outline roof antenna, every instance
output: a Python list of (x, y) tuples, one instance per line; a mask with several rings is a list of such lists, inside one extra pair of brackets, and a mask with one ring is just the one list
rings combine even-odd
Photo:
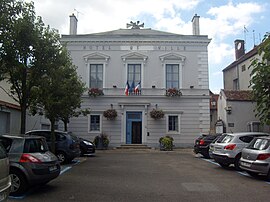
[(83, 13), (74, 8), (75, 13), (76, 11), (76, 16), (78, 20), (79, 14), (85, 15)]

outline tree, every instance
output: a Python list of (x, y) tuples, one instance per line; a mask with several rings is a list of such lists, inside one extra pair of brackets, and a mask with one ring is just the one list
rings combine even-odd
[[(55, 122), (59, 120), (64, 119), (67, 123), (69, 118), (74, 114), (76, 109), (80, 108), (81, 100), (81, 96), (85, 90), (84, 85), (81, 80), (77, 75), (76, 68), (72, 63), (66, 49), (60, 45), (55, 47), (55, 51), (56, 55), (53, 57), (52, 62), (48, 62), (46, 72), (43, 77), (40, 78), (40, 83), (38, 87), (36, 87), (33, 93), (35, 94), (35, 100), (33, 100), (33, 105), (31, 108), (32, 113), (35, 114), (39, 111), (44, 113), (45, 117), (49, 119), (51, 123), (52, 145), (52, 151), (55, 152), (55, 137), (54, 132)], [(45, 46), (44, 51), (49, 50)]]
[(260, 119), (260, 121), (264, 124), (270, 125), (270, 33), (267, 33), (264, 38), (263, 42), (259, 46), (259, 55), (263, 56), (262, 57), (262, 60), (256, 59), (253, 60), (251, 66), (249, 67), (253, 67), (253, 69), (251, 73), (251, 79), (250, 84), (252, 88), (253, 96), (253, 97), (256, 102), (256, 114)]
[(10, 0), (2, 0), (0, 4), (1, 17), (0, 18), (0, 56), (0, 80), (4, 79), (11, 84), (11, 88), (6, 91), (14, 100), (18, 102), (21, 108), (21, 133), (25, 134), (26, 116), (26, 111), (30, 104), (31, 98), (31, 91), (40, 77), (35, 77), (37, 74), (33, 72), (39, 68), (34, 65), (35, 57), (36, 45), (39, 40), (41, 40), (43, 34), (41, 32), (44, 25), (40, 17), (36, 17), (33, 2), (29, 3), (26, 3), (22, 1)]

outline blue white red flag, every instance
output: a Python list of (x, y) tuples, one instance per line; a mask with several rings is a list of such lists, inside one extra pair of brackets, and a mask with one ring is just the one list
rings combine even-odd
[(128, 81), (126, 83), (125, 91), (125, 95), (128, 96), (130, 87)]
[(135, 87), (134, 81), (133, 81), (130, 87), (129, 92), (132, 93), (134, 91)]
[(136, 94), (137, 93), (138, 93), (141, 87), (141, 82), (138, 82), (138, 83), (135, 88), (134, 90)]

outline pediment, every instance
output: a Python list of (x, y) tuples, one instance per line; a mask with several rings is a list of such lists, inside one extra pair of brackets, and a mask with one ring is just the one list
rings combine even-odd
[(146, 61), (148, 57), (149, 56), (136, 52), (132, 52), (127, 54), (121, 56), (121, 57), (123, 61), (135, 59), (133, 60), (141, 60)]
[(111, 56), (106, 55), (102, 53), (96, 52), (86, 55), (83, 57), (85, 61), (92, 60), (101, 60), (108, 61), (110, 57)]
[(168, 53), (160, 56), (159, 57), (161, 61), (168, 60), (176, 60), (184, 62), (182, 61), (184, 61), (186, 57), (179, 54), (173, 53)]

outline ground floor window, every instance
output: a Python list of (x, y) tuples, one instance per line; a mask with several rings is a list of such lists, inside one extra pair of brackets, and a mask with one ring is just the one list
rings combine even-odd
[(101, 116), (99, 115), (90, 115), (90, 132), (96, 131), (94, 132), (99, 131), (100, 133), (101, 127)]
[(180, 124), (179, 115), (168, 115), (167, 118), (167, 132), (170, 133), (179, 133), (180, 131)]

